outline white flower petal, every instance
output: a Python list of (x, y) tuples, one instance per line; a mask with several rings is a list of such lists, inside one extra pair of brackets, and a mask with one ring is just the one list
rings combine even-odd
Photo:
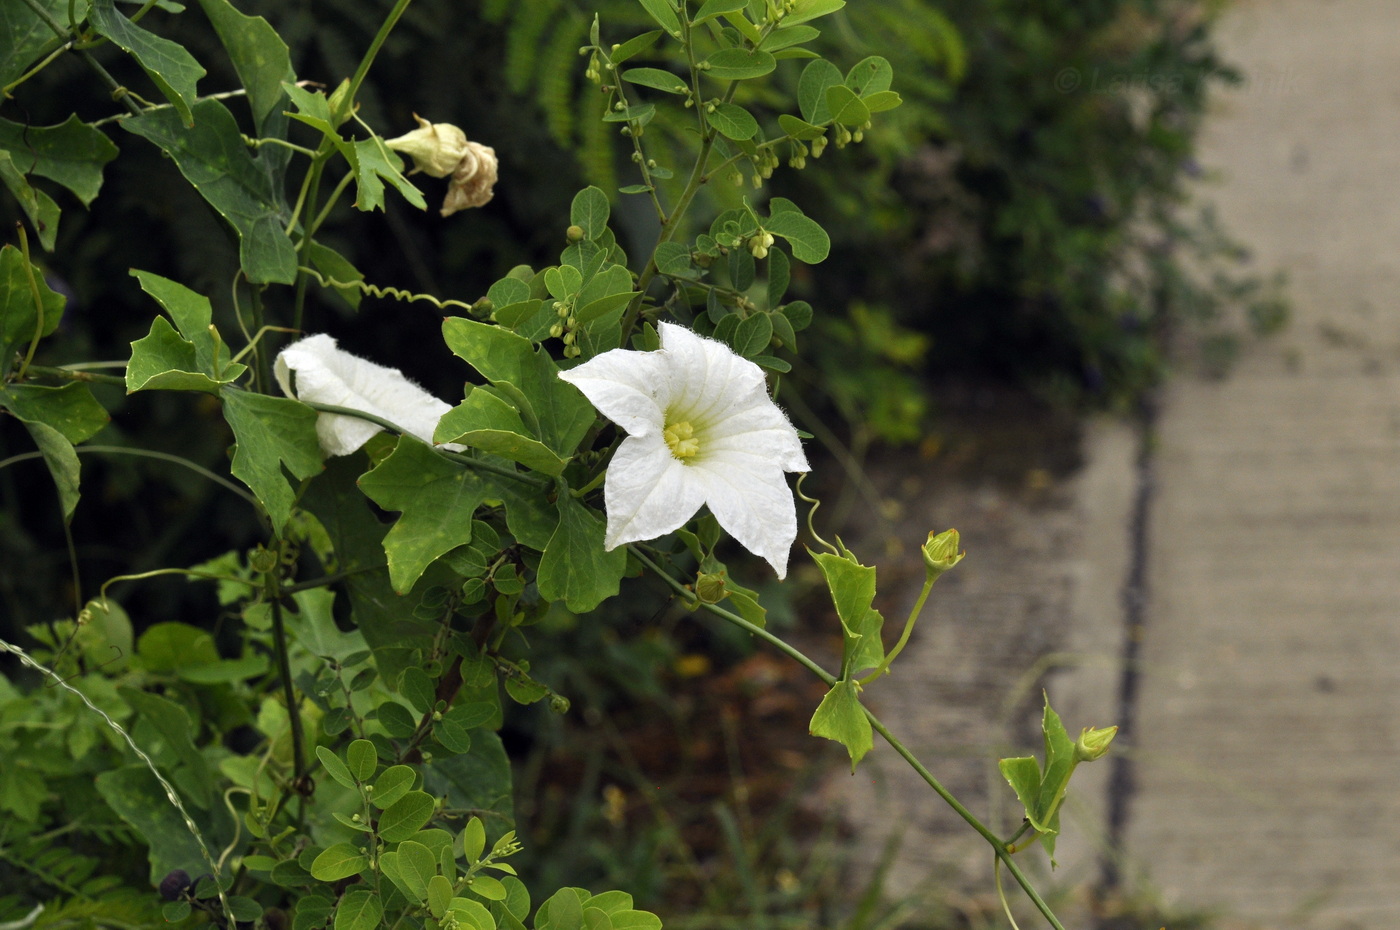
[[(284, 393), (300, 400), (346, 407), (374, 415), (393, 423), (407, 433), (431, 445), (437, 422), (451, 407), (406, 378), (400, 371), (368, 361), (338, 349), (335, 339), (325, 334), (317, 334), (292, 343), (277, 356), (273, 372)], [(317, 421), (317, 434), (323, 449), (329, 457), (353, 453), (382, 428), (372, 422), (342, 415), (320, 414)], [(446, 443), (445, 448), (460, 450), (460, 445)]]
[(733, 411), (758, 403), (773, 406), (767, 395), (763, 372), (757, 365), (739, 356), (723, 343), (700, 336), (681, 326), (664, 322), (660, 324), (661, 352), (668, 364), (670, 388), (674, 416), (696, 423), (722, 420)]
[(796, 432), (783, 413), (769, 401), (734, 413), (710, 426), (705, 433), (704, 453), (708, 454), (718, 452), (762, 450), (762, 456), (785, 471), (806, 472), (811, 470)]
[(705, 502), (724, 530), (748, 550), (771, 563), (780, 580), (785, 577), (789, 554), (797, 534), (795, 505), (783, 471), (755, 455), (742, 456), (728, 455), (691, 469), (692, 481), (705, 485)]
[[(604, 496), (608, 519), (606, 548), (665, 535), (683, 526), (703, 504), (708, 505), (724, 529), (746, 548), (767, 560), (782, 579), (797, 531), (795, 505), (784, 472), (809, 470), (796, 430), (767, 394), (764, 371), (723, 344), (665, 321), (659, 326), (660, 349), (652, 352), (613, 349), (559, 376), (577, 387), (606, 416), (628, 433), (608, 467)], [(688, 425), (698, 451), (684, 461), (675, 457), (662, 434), (667, 427)]]
[(690, 519), (704, 502), (704, 486), (693, 480), (692, 469), (673, 457), (659, 432), (644, 437), (634, 436), (623, 440), (607, 469), (604, 493), (607, 522), (604, 547), (610, 551), (618, 546), (637, 541), (656, 538), (678, 529)]
[(560, 374), (561, 379), (577, 387), (600, 412), (630, 435), (639, 436), (654, 432), (659, 435), (663, 425), (664, 411), (670, 400), (666, 361), (659, 353), (614, 349)]

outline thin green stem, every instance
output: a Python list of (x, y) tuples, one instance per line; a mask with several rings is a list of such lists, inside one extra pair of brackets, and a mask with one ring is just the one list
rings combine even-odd
[(872, 673), (858, 681), (863, 686), (867, 685), (887, 673), (894, 660), (905, 647), (934, 583), (939, 576), (934, 575), (926, 578), (920, 593), (907, 618), (900, 637), (893, 649), (886, 653), (885, 657), (879, 664)]
[[(306, 174), (286, 230), (289, 235), (297, 225), (304, 209), (309, 217), (317, 214), (320, 183), (325, 166), (336, 150), (329, 138), (323, 138)], [(300, 331), (303, 326), (305, 304), (308, 282), (305, 274), (298, 274), (294, 295), (292, 329)], [(298, 246), (298, 266), (307, 266), (311, 264), (310, 251), (313, 241), (313, 230), (310, 223), (303, 225), (302, 236)]]
[(277, 579), (270, 573), (267, 577), (266, 591), (272, 606), (272, 622), (277, 663), (290, 722), (294, 776), (296, 783), (300, 784), (305, 775), (305, 763), (303, 749), (303, 728), (294, 689), (289, 659), (286, 634), (282, 611), (280, 593), (277, 589)]
[[(753, 624), (736, 614), (712, 604), (700, 603), (701, 608), (765, 641), (805, 667), (829, 686), (836, 684), (836, 678), (799, 650), (768, 631)], [(695, 600), (695, 593), (675, 579), (652, 560), (637, 545), (629, 545), (628, 550), (635, 558), (652, 571), (681, 597), (691, 601)]]
[(258, 149), (265, 145), (276, 145), (311, 158), (316, 157), (317, 151), (279, 138), (273, 137), (260, 138), (243, 135), (242, 138), (245, 144), (251, 148)]
[[(434, 446), (429, 446), (438, 454), (456, 463), (464, 465), (475, 470), (498, 475), (542, 488), (548, 486), (550, 482), (535, 475), (518, 471), (486, 461), (476, 459)], [(376, 415), (346, 407), (307, 401), (300, 402), (320, 412), (353, 417), (376, 424), (399, 435), (404, 435), (407, 431), (402, 427)]]
[[(893, 733), (867, 708), (861, 707), (871, 725), (949, 806), (991, 845), (998, 859), (1003, 862), (1030, 899), (1055, 930), (1065, 930), (1051, 910), (1013, 861), (1004, 843), (945, 788)], [(700, 603), (701, 608), (767, 642), (809, 670), (829, 686), (836, 684), (836, 678), (800, 651), (773, 634), (716, 605)], [(695, 594), (673, 578), (636, 546), (628, 545), (629, 552), (681, 596), (694, 600)]]
[[(256, 330), (253, 341), (248, 345), (253, 351), (253, 361), (254, 383), (259, 393), (265, 393), (272, 382), (272, 370), (271, 359), (262, 349), (259, 338), (264, 330), (264, 310), (261, 288), (252, 286), (251, 293), (253, 324)], [(216, 360), (219, 354), (215, 352)]]
[[(51, 367), (47, 366), (30, 365), (27, 369), (28, 374), (33, 377), (47, 377), (71, 381), (75, 381), (110, 384), (124, 387), (126, 383), (124, 377), (91, 373), (78, 366)], [(126, 363), (121, 361), (120, 366), (125, 367)]]
[[(130, 97), (127, 91), (87, 49), (75, 49), (83, 59), (95, 72), (103, 83), (112, 91), (113, 99), (122, 101), (133, 114), (138, 115), (143, 111)], [(38, 0), (22, 0), (55, 34), (66, 41), (74, 37), (71, 31), (54, 18)]]
[[(78, 454), (109, 454), (137, 456), (171, 462), (182, 466), (216, 483), (241, 497), (254, 507), (258, 505), (256, 498), (248, 492), (219, 475), (185, 458), (172, 454), (145, 449), (99, 445), (82, 445), (74, 448)], [(19, 462), (42, 457), (42, 453), (36, 451), (19, 454), (0, 461), (0, 469)]]
[(44, 305), (31, 262), (27, 233), (23, 225), (16, 223), (30, 296), (36, 312), (36, 323), (34, 333), (27, 351), (16, 375), (17, 379), (22, 380), (33, 359), (38, 343), (45, 331), (45, 316)]
[(335, 573), (319, 578), (283, 586), (280, 590), (283, 597), (303, 591), (331, 585), (358, 575), (370, 573), (376, 569), (367, 567)]
[(36, 75), (65, 52), (72, 48), (72, 41), (50, 40), (55, 43), (55, 47), (49, 52), (35, 65), (15, 80), (0, 89), (0, 98), (9, 99), (12, 95), (12, 91)]
[(251, 588), (258, 587), (254, 582), (235, 576), (184, 568), (164, 568), (133, 574), (113, 576), (103, 583), (99, 591), (99, 596), (104, 602), (107, 598), (107, 589), (117, 582), (141, 580), (157, 577), (176, 575), (209, 579), (234, 584), (239, 584)]
[(391, 32), (406, 10), (411, 0), (397, 0), (361, 60), (352, 78), (345, 98), (347, 106), (353, 111), (353, 101), (375, 58)]
[(998, 859), (1004, 864), (1031, 901), (1055, 930), (1065, 930), (1051, 910), (1013, 860), (1004, 843), (963, 806), (875, 716), (868, 709), (862, 708), (872, 726), (944, 801), (991, 845)]
[(311, 238), (325, 221), (341, 195), (357, 174), (353, 171), (347, 171), (332, 191), (326, 202), (317, 215), (306, 232), (307, 239)]

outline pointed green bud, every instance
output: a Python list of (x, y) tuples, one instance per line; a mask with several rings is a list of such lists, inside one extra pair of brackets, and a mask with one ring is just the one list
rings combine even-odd
[(338, 127), (351, 118), (356, 105), (350, 95), (350, 83), (348, 78), (343, 79), (341, 83), (330, 96), (328, 102), (331, 113), (331, 119), (333, 127)]
[(1074, 759), (1079, 762), (1089, 762), (1100, 758), (1107, 753), (1110, 745), (1116, 735), (1118, 728), (1114, 726), (1106, 729), (1099, 729), (1091, 727), (1084, 728), (1074, 745)]
[(957, 530), (950, 529), (937, 535), (930, 533), (927, 541), (921, 549), (926, 570), (926, 576), (930, 582), (952, 568), (967, 554), (959, 551), (960, 536)]

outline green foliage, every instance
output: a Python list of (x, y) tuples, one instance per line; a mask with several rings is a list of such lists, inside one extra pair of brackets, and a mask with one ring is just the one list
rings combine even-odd
[[(16, 676), (0, 679), (0, 808), (7, 812), (0, 853), (22, 904), (45, 904), (44, 920), (156, 923), (260, 923), (302, 930), (402, 927), (656, 930), (662, 922), (624, 893), (565, 886), (539, 901), (518, 877), (513, 777), (501, 732), (517, 706), (565, 714), (571, 706), (540, 643), (567, 625), (621, 616), (629, 577), (650, 571), (689, 607), (706, 609), (797, 657), (832, 688), (811, 717), (811, 732), (840, 741), (858, 763), (878, 726), (859, 698), (907, 640), (923, 597), (892, 652), (883, 649), (873, 570), (844, 548), (816, 556), (845, 634), (841, 676), (829, 676), (767, 629), (770, 608), (719, 559), (721, 512), (659, 539), (612, 548), (601, 485), (622, 438), (560, 373), (615, 350), (658, 351), (664, 321), (677, 320), (733, 349), (716, 351), (762, 395), (793, 367), (817, 311), (788, 293), (834, 250), (822, 218), (762, 189), (786, 155), (793, 170), (896, 119), (895, 64), (875, 54), (844, 68), (823, 55), (821, 22), (842, 0), (620, 4), (618, 17), (585, 17), (571, 0), (482, 7), (487, 21), (505, 25), (504, 81), (537, 94), (547, 113), (542, 129), (558, 143), (629, 149), (623, 166), (588, 157), (602, 186), (573, 184), (562, 248), (512, 259), (474, 302), (367, 283), (393, 266), (357, 240), (404, 227), (421, 236), (427, 199), (408, 175), (478, 187), (530, 146), (475, 149), (452, 126), (432, 130), (432, 158), (381, 126), (372, 75), (380, 59), (412, 53), (395, 29), (413, 21), (403, 0), (382, 20), (353, 4), (321, 30), (282, 29), (223, 0), (147, 5), (129, 18), (110, 0), (52, 6), (34, 0), (3, 19), (12, 41), (0, 73), (52, 126), (0, 121), (0, 173), (26, 223), (0, 255), (0, 441), (22, 436), (24, 451), (0, 459), (0, 471), (42, 458), (56, 484), (60, 519), (38, 520), (26, 495), (5, 516), (46, 531), (7, 534), (4, 545), (73, 553), (73, 609), (45, 600), (31, 625), (0, 638)], [(273, 359), (290, 335), (339, 327), (348, 308), (443, 371), (462, 402), (418, 429), (399, 373), (334, 354), (316, 374)], [(85, 511), (145, 487), (116, 469), (80, 471), (80, 451), (180, 464), (204, 485), (166, 506), (132, 506), (157, 545), (126, 546), (122, 521)], [(442, 319), (374, 314), (365, 298), (386, 295), (460, 312)], [(87, 60), (82, 106), (50, 90), (70, 52)], [(98, 197), (110, 162), (142, 208), (135, 220)], [(74, 535), (122, 554), (119, 567), (78, 565)], [(907, 360), (923, 347), (889, 325), (874, 350)], [(399, 433), (330, 444), (346, 417)], [(72, 861), (58, 864), (45, 845), (68, 832), (84, 837)], [(784, 508), (764, 500), (739, 520), (777, 520)], [(44, 191), (50, 181), (93, 212), (74, 212)], [(754, 194), (704, 192), (746, 176)], [(308, 89), (306, 59), (331, 92)], [(131, 276), (109, 270), (135, 248)], [(200, 82), (242, 90), (201, 97)], [(564, 198), (548, 205), (555, 233)], [(30, 256), (30, 234), (50, 258)]]

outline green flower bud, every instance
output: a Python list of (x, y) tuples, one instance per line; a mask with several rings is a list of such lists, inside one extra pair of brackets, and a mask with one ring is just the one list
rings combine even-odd
[(965, 556), (966, 552), (959, 552), (960, 535), (954, 528), (936, 535), (931, 532), (921, 551), (926, 569), (926, 578), (931, 581), (952, 568)]
[(1074, 756), (1076, 761), (1083, 762), (1093, 761), (1100, 758), (1107, 753), (1110, 745), (1116, 735), (1118, 728), (1114, 726), (1106, 729), (1099, 729), (1091, 727), (1084, 728), (1074, 746)]
[(570, 701), (561, 695), (554, 694), (550, 697), (549, 704), (552, 712), (562, 715), (567, 713), (570, 708)]
[(585, 236), (585, 232), (582, 227), (575, 225), (570, 225), (566, 230), (566, 240), (572, 243), (581, 241)]
[(728, 593), (725, 586), (724, 573), (703, 573), (698, 574), (695, 590), (696, 595), (703, 603), (714, 604), (724, 599)]
[(489, 298), (483, 297), (476, 302), (471, 308), (474, 312), (481, 313), (488, 313), (494, 310), (494, 303)]

